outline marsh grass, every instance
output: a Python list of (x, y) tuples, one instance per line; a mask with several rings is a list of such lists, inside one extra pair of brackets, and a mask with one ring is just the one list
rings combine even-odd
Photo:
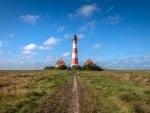
[(92, 72), (88, 71), (90, 72), (80, 72), (78, 77), (80, 81), (86, 85), (91, 91), (93, 95), (92, 98), (95, 98), (97, 104), (95, 105), (96, 107), (96, 109), (100, 109), (101, 111), (97, 113), (150, 113), (150, 107), (149, 109), (150, 103), (150, 83), (148, 82), (150, 79), (150, 71), (114, 71)]
[[(104, 71), (100, 72), (96, 71), (78, 71), (78, 80), (84, 84), (86, 88), (88, 88), (90, 92), (87, 92), (91, 95), (88, 100), (92, 102), (94, 109), (93, 113), (150, 113), (150, 71)], [(44, 70), (46, 71), (0, 71), (0, 113), (33, 113), (36, 108), (42, 103), (46, 102), (48, 97), (53, 94), (54, 94), (57, 89), (70, 82), (71, 82), (71, 76), (74, 71)], [(91, 109), (90, 106), (87, 108)]]
[(56, 89), (70, 82), (71, 80), (70, 72), (60, 71), (0, 71), (0, 113), (29, 113), (33, 112), (34, 108), (38, 107), (38, 105), (44, 101), (46, 101), (47, 97), (54, 93)]

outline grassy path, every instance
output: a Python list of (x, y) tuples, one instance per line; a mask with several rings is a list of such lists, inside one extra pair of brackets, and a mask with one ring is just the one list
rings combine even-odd
[(80, 82), (77, 78), (78, 75), (75, 73), (74, 72), (73, 77), (71, 73), (70, 76), (72, 76), (72, 81), (68, 84), (60, 88), (51, 96), (46, 100), (46, 102), (41, 104), (36, 112), (33, 113), (97, 113), (93, 102), (95, 102), (95, 100), (91, 99), (92, 97), (91, 92), (87, 90), (87, 88), (83, 85), (85, 84), (80, 83)]
[[(71, 100), (69, 108), (69, 113), (79, 113), (79, 96), (78, 89), (77, 76), (75, 72), (73, 75), (73, 81), (72, 94)], [(70, 93), (71, 93), (71, 92), (70, 91)]]

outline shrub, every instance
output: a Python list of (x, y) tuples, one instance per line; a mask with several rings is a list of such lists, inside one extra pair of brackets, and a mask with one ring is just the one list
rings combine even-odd
[(73, 68), (71, 69), (76, 70), (81, 70), (81, 66), (77, 65), (76, 67), (75, 65), (71, 67)]
[(53, 66), (47, 66), (43, 69), (48, 70), (54, 70), (56, 68)]
[(67, 66), (66, 65), (63, 65), (56, 67), (56, 69), (61, 70), (66, 70), (67, 68)]
[(67, 67), (67, 70), (71, 70), (71, 67)]
[(84, 70), (88, 70), (99, 71), (103, 71), (103, 69), (99, 66), (98, 66), (95, 64), (88, 64), (86, 65), (87, 64), (83, 65), (82, 69)]

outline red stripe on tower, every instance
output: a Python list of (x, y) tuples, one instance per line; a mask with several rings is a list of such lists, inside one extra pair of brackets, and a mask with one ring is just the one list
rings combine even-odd
[(74, 35), (73, 37), (73, 41), (72, 54), (72, 60), (71, 67), (79, 65), (78, 64), (78, 56), (77, 43), (77, 35)]

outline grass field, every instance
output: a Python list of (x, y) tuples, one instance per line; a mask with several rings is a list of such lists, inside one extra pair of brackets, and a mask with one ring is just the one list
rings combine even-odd
[(54, 93), (56, 91), (55, 90), (71, 81), (71, 76), (67, 76), (72, 74), (69, 73), (71, 72), (65, 73), (65, 71), (0, 71), (0, 113), (31, 113), (35, 110), (33, 109), (39, 106), (38, 105), (44, 101), (46, 101), (47, 97)]
[[(78, 71), (77, 74), (78, 84), (80, 92), (79, 93), (80, 102), (82, 105), (83, 101), (85, 104), (80, 106), (81, 112), (84, 111), (88, 111), (85, 113), (150, 113), (150, 71)], [(55, 94), (58, 89), (63, 89), (64, 86), (71, 83), (72, 79), (73, 71), (68, 71), (50, 70), (52, 71), (44, 70), (39, 71), (0, 71), (0, 113), (34, 113), (35, 109), (38, 108), (42, 108), (46, 104), (41, 104), (46, 102), (48, 98)], [(59, 90), (59, 96), (59, 101), (67, 97), (68, 93), (70, 93), (66, 86), (63, 91), (61, 94)], [(51, 102), (56, 106), (55, 102)], [(55, 97), (57, 100), (57, 93)], [(86, 107), (82, 109), (81, 107)], [(44, 105), (42, 106), (40, 107), (40, 105)], [(55, 99), (52, 100), (56, 101)], [(70, 101), (65, 101), (68, 102)]]
[(82, 83), (86, 85), (90, 92), (92, 93), (91, 100), (95, 101), (94, 104), (96, 111), (96, 112), (101, 113), (150, 113), (150, 71), (104, 71), (102, 72), (80, 72), (78, 78)]

